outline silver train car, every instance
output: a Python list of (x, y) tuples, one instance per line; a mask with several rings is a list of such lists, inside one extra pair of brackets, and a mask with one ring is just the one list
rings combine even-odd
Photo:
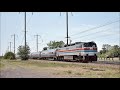
[(56, 49), (48, 49), (50, 50), (45, 50), (40, 52), (40, 56), (41, 54), (40, 59), (54, 59), (55, 61), (56, 55)]
[(88, 62), (97, 61), (97, 46), (95, 42), (75, 42), (77, 43), (73, 43), (68, 45), (63, 45), (65, 46), (61, 48), (51, 49), (45, 50), (38, 53), (38, 55), (34, 56), (35, 55), (34, 53), (32, 57), (39, 57), (39, 59), (49, 59), (60, 60), (73, 61)]
[(39, 59), (40, 57), (40, 52), (34, 52), (30, 54), (29, 53), (29, 58), (32, 59)]

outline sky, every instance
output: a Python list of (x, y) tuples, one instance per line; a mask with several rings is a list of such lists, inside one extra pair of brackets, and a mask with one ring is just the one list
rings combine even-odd
[[(68, 31), (70, 38), (72, 41), (72, 43), (77, 42), (85, 42), (92, 41), (96, 42), (96, 43), (98, 47), (98, 51), (101, 50), (103, 44), (118, 45), (119, 45), (119, 13), (117, 12), (73, 12), (69, 12), (68, 27)], [(48, 42), (53, 41), (61, 41), (61, 40), (65, 42), (67, 41), (65, 37), (66, 37), (66, 12), (61, 12), (61, 14), (60, 16), (60, 12), (33, 12), (33, 14), (32, 16), (32, 12), (27, 12), (27, 44), (30, 46), (31, 52), (36, 52), (37, 48), (36, 47), (36, 39), (35, 35), (40, 35), (38, 39), (39, 44), (38, 47), (40, 52), (43, 48), (44, 47), (46, 47)], [(24, 12), (0, 12), (1, 16), (0, 22), (1, 20), (0, 31), (1, 29), (0, 36), (1, 41), (0, 44), (1, 46), (0, 51), (0, 55), (4, 55), (7, 50), (11, 48), (8, 48), (10, 46), (9, 42), (12, 42), (11, 49), (13, 52), (14, 48), (13, 49), (14, 46), (13, 37), (10, 36), (14, 34), (16, 35), (16, 52), (17, 54), (17, 49), (20, 45), (24, 45)], [(111, 23), (109, 22), (114, 22), (114, 23), (106, 25), (104, 24)], [(99, 27), (99, 28), (92, 29), (95, 27)], [(101, 27), (102, 25), (104, 25), (106, 26)]]

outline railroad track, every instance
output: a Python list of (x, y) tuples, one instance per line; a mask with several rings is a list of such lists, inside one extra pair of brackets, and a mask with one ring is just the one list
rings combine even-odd
[(100, 61), (98, 60), (97, 62), (93, 62), (91, 63), (102, 64), (111, 64), (116, 65), (120, 65), (120, 61), (102, 61), (104, 60)]
[[(111, 60), (113, 61), (109, 60), (100, 60), (96, 61), (89, 62), (89, 63), (102, 64), (109, 64), (116, 65), (120, 65), (120, 61), (118, 59), (117, 61)], [(70, 62), (81, 63), (83, 62), (73, 61), (69, 61), (61, 60), (63, 61), (58, 60), (54, 60), (50, 59), (51, 60), (44, 60), (46, 61), (50, 61), (63, 62)]]

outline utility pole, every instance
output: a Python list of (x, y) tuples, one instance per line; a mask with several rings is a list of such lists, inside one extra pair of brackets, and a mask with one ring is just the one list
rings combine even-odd
[(67, 40), (67, 47), (68, 45), (68, 37), (69, 39), (68, 34), (68, 12), (66, 12), (66, 24), (67, 28), (66, 26), (67, 32), (67, 38), (66, 36)]
[(13, 35), (11, 35), (11, 37), (14, 36), (14, 55), (15, 53), (15, 34)]
[[(24, 12), (25, 17), (24, 15), (25, 18), (24, 19), (25, 23), (24, 21), (25, 25), (25, 28), (24, 26), (25, 30), (25, 35), (24, 33), (25, 37), (25, 59), (23, 60), (27, 60), (27, 55), (26, 50), (27, 52), (26, 44), (27, 46), (26, 41), (26, 12)], [(33, 11), (32, 14), (33, 16)], [(19, 11), (19, 13), (20, 13), (20, 12)]]
[(10, 46), (10, 53), (11, 51), (11, 43), (13, 42), (9, 42)]
[[(68, 39), (70, 38), (68, 34), (69, 33), (68, 30), (68, 12), (66, 12), (66, 25), (67, 33), (66, 31), (67, 37), (66, 36), (67, 40), (67, 47), (68, 45)], [(73, 17), (72, 11), (71, 14)], [(61, 13), (60, 11), (60, 15), (61, 17)]]
[(0, 13), (0, 57), (1, 55), (1, 11)]
[[(120, 48), (120, 11), (119, 13), (119, 50)], [(119, 61), (120, 59), (120, 52), (119, 54)]]
[(25, 13), (25, 61), (26, 59), (26, 11)]
[(36, 36), (36, 41), (37, 53), (38, 51), (38, 43), (39, 45), (38, 41), (38, 37), (41, 35), (36, 34), (38, 35), (33, 35)]

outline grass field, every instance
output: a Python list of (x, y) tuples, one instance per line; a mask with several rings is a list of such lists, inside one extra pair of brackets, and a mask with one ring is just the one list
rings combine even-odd
[[(120, 78), (120, 67), (119, 65), (105, 64), (86, 63), (67, 62), (50, 61), (42, 60), (30, 60), (26, 61), (16, 60), (1, 60), (0, 68), (4, 69), (8, 71), (9, 71), (9, 68), (12, 68), (14, 71), (15, 69), (18, 70), (15, 68), (30, 69), (27, 71), (31, 70), (30, 71), (29, 73), (33, 73), (40, 74), (36, 76), (42, 78), (41, 75), (42, 74), (44, 73), (48, 79), (51, 75), (53, 77), (57, 78), (55, 77), (62, 78), (60, 77), (66, 78), (66, 77), (70, 78), (74, 77), (83, 78)], [(14, 72), (16, 73), (18, 71)], [(22, 70), (21, 71), (22, 73)]]
[(4, 64), (0, 63), (0, 68), (3, 68)]

